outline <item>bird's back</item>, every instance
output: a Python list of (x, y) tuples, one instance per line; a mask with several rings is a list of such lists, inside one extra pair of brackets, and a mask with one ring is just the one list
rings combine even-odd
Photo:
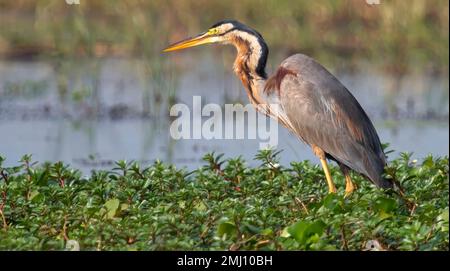
[(393, 187), (390, 182), (381, 177), (386, 162), (379, 138), (372, 123), (363, 109), (351, 93), (327, 70), (321, 65), (310, 57), (300, 54), (295, 54), (282, 62), (279, 69), (289, 70), (280, 83), (280, 100), (289, 119), (295, 131), (307, 144), (316, 145), (324, 150), (329, 157), (341, 163), (366, 176), (380, 187)]

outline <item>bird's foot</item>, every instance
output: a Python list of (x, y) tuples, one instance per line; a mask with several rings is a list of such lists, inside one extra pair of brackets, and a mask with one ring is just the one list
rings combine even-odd
[(329, 194), (333, 194), (337, 193), (337, 191), (335, 187), (334, 186), (330, 186), (332, 187), (329, 187)]
[(349, 191), (346, 190), (344, 195), (344, 199), (345, 198), (351, 197), (350, 196), (353, 192), (353, 190), (347, 190)]
[(355, 186), (352, 182), (351, 180), (349, 181), (347, 181), (346, 184), (345, 192), (344, 197), (345, 198), (349, 197), (353, 192), (355, 190)]
[(346, 187), (345, 190), (344, 198), (346, 198), (350, 196), (356, 188), (356, 186), (354, 185), (348, 172), (343, 173), (345, 174)]

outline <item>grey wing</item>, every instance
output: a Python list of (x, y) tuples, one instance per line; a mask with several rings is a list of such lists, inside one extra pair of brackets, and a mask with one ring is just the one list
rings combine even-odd
[(280, 90), (280, 101), (289, 120), (295, 131), (307, 144), (316, 145), (326, 152), (329, 157), (366, 176), (376, 184), (382, 187), (391, 186), (381, 177), (386, 161), (376, 130), (367, 115), (354, 97), (336, 78), (321, 65), (311, 58), (300, 54), (287, 58), (280, 66), (295, 72), (296, 76), (286, 76), (281, 83)]

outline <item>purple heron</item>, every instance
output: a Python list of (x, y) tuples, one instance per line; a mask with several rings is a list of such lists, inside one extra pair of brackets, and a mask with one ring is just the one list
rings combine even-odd
[(237, 50), (237, 56), (234, 63), (234, 71), (243, 83), (251, 103), (256, 107), (257, 111), (274, 118), (312, 148), (315, 155), (319, 158), (324, 171), (330, 193), (335, 193), (336, 189), (327, 163), (327, 159), (336, 161), (343, 173), (346, 181), (345, 195), (347, 196), (354, 191), (355, 187), (349, 175), (351, 169), (365, 177), (378, 187), (383, 188), (393, 188), (393, 182), (383, 177), (384, 168), (386, 164), (386, 158), (376, 131), (371, 121), (359, 103), (343, 84), (325, 68), (313, 59), (303, 54), (295, 54), (284, 60), (272, 76), (267, 76), (265, 68), (269, 50), (261, 34), (249, 27), (235, 20), (225, 20), (215, 24), (206, 31), (194, 37), (177, 42), (164, 49), (164, 53), (209, 43), (232, 44)]

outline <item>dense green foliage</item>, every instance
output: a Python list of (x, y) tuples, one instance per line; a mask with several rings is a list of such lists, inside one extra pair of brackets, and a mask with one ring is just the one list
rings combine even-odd
[(405, 154), (392, 162), (387, 172), (397, 180), (405, 190), (406, 198), (392, 192), (379, 190), (357, 175), (352, 176), (359, 188), (348, 198), (343, 197), (344, 180), (337, 167), (331, 167), (339, 191), (337, 195), (327, 195), (327, 188), (321, 168), (306, 161), (292, 163), (290, 167), (278, 166), (276, 153), (261, 150), (255, 158), (262, 163), (259, 167), (248, 167), (241, 158), (224, 160), (213, 154), (205, 155), (205, 167), (192, 172), (177, 169), (173, 166), (158, 162), (147, 168), (141, 168), (138, 164), (121, 161), (110, 171), (96, 171), (87, 179), (79, 172), (59, 162), (39, 165), (31, 162), (29, 156), (25, 156), (18, 167), (1, 167), (4, 158), (0, 158), (0, 216), (0, 250), (64, 250), (68, 243), (78, 243), (82, 250), (328, 250), (386, 249), (391, 250), (448, 250), (449, 240), (449, 198), (448, 157), (438, 158), (428, 157), (421, 163), (410, 159), (410, 155)]
[(161, 50), (171, 42), (202, 31), (219, 20), (232, 18), (240, 20), (255, 28), (262, 33), (272, 50), (271, 56), (276, 52), (283, 52), (283, 58), (295, 52), (303, 52), (330, 66), (341, 62), (349, 64), (354, 60), (363, 59), (371, 62), (385, 64), (390, 70), (402, 72), (410, 68), (441, 71), (443, 74), (448, 73), (448, 32), (449, 28), (448, 1), (438, 0), (380, 1), (380, 5), (371, 5), (366, 3), (375, 1), (353, 0), (289, 1), (269, 0), (218, 1), (202, 0), (174, 0), (130, 1), (108, 0), (80, 1), (80, 5), (67, 5), (65, 1), (45, 0), (36, 1), (28, 0), (0, 0), (0, 8), (3, 12), (0, 20), (0, 55), (4, 54), (11, 57), (35, 55), (66, 56), (87, 55), (85, 56), (128, 55), (149, 56), (150, 60), (159, 55)]

